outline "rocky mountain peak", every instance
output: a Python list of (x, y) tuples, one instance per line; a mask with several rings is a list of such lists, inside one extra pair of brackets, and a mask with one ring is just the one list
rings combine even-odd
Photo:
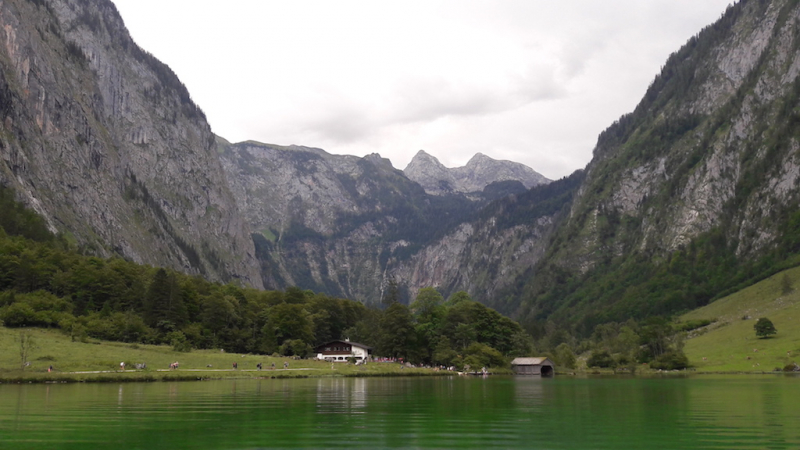
[(419, 183), (430, 195), (441, 195), (454, 192), (467, 193), (480, 192), (490, 184), (501, 181), (519, 181), (528, 189), (537, 185), (549, 183), (550, 180), (525, 165), (509, 161), (496, 160), (482, 153), (476, 153), (465, 166), (456, 168), (448, 168), (441, 164), (438, 159), (422, 150), (420, 150), (403, 172), (410, 179)]
[(466, 167), (468, 167), (476, 165), (481, 163), (482, 162), (487, 160), (494, 161), (493, 159), (482, 153), (478, 152), (467, 162)]
[(434, 195), (443, 195), (458, 190), (456, 186), (456, 181), (451, 172), (451, 170), (446, 167), (435, 157), (422, 150), (420, 150), (404, 170), (404, 174), (410, 179), (421, 185), (427, 193)]

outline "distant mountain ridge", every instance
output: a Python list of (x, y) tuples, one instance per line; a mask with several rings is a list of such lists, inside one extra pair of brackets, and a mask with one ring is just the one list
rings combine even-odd
[(330, 154), (321, 149), (299, 146), (281, 146), (250, 141), (233, 144), (217, 137), (218, 153), (240, 211), (252, 230), (265, 285), (277, 288), (296, 285), (371, 302), (379, 301), (391, 272), (408, 260), (413, 253), (468, 219), (491, 201), (510, 195), (523, 193), (526, 189), (519, 180), (496, 181), (489, 176), (483, 178), (488, 185), (468, 195), (453, 191), (433, 196), (378, 154), (362, 157)]
[(465, 166), (454, 168), (447, 168), (435, 157), (421, 149), (403, 171), (408, 178), (420, 184), (428, 194), (441, 195), (451, 193), (466, 193), (480, 192), (492, 183), (506, 181), (519, 181), (527, 189), (547, 183), (551, 181), (531, 168), (520, 163), (500, 160), (496, 160), (481, 153), (475, 154)]

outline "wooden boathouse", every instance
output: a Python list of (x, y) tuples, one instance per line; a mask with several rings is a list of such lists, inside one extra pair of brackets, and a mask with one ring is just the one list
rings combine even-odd
[(522, 357), (516, 358), (511, 362), (512, 369), (516, 375), (528, 375), (553, 376), (555, 365), (549, 358), (543, 357)]

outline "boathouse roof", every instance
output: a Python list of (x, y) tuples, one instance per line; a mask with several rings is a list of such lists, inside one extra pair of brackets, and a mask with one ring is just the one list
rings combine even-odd
[(511, 365), (541, 365), (547, 363), (553, 366), (553, 362), (546, 357), (519, 357), (512, 360)]

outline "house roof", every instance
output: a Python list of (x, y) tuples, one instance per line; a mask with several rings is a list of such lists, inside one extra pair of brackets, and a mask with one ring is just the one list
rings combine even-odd
[(336, 343), (350, 344), (350, 345), (372, 350), (372, 347), (362, 344), (346, 340), (340, 340), (335, 340), (316, 346), (315, 348), (323, 347), (331, 344)]
[(519, 357), (512, 360), (511, 365), (541, 365), (547, 363), (554, 366), (554, 363), (546, 357)]

